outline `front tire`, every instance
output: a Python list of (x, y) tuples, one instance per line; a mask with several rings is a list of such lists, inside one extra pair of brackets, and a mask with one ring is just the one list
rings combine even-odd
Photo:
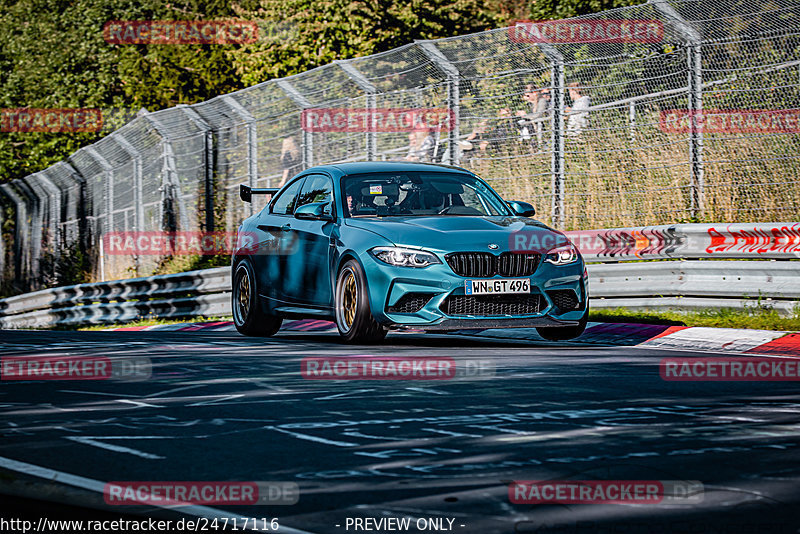
[(259, 300), (255, 272), (249, 260), (243, 260), (237, 266), (234, 272), (231, 297), (232, 313), (236, 329), (243, 335), (259, 337), (271, 337), (280, 329), (282, 318), (264, 313)]
[(378, 342), (384, 339), (387, 332), (374, 318), (370, 310), (366, 278), (358, 262), (352, 259), (343, 265), (337, 276), (335, 295), (335, 320), (340, 334), (346, 342), (357, 343), (371, 343)]
[(537, 327), (536, 329), (538, 334), (543, 338), (550, 341), (563, 341), (573, 339), (579, 337), (584, 331), (588, 322), (589, 307), (587, 301), (586, 310), (578, 325), (574, 326), (560, 327)]

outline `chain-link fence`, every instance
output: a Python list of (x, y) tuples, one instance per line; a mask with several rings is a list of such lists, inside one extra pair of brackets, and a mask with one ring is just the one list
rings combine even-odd
[[(800, 135), (800, 4), (793, 0), (652, 0), (645, 4), (559, 22), (527, 23), (472, 35), (415, 43), (372, 56), (339, 62), (192, 105), (147, 113), (48, 169), (0, 186), (1, 268), (6, 287), (18, 292), (57, 283), (64, 259), (88, 257), (97, 280), (150, 274), (162, 258), (147, 256), (104, 256), (101, 245), (104, 233), (123, 231), (234, 231), (239, 221), (261, 207), (238, 200), (238, 184), (274, 188), (286, 177), (315, 164), (360, 160), (416, 159), (461, 165), (486, 178), (504, 197), (534, 203), (541, 219), (565, 230), (687, 222), (748, 222), (794, 220), (800, 215)], [(318, 131), (308, 127), (303, 110), (448, 109), (449, 127), (424, 132), (425, 140), (406, 130)], [(427, 148), (413, 152), (418, 141)]]

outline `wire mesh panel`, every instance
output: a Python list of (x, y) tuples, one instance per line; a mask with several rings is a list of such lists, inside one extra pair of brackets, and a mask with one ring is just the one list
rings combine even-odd
[(108, 231), (235, 230), (242, 219), (263, 208), (266, 197), (256, 196), (252, 205), (239, 200), (238, 186), (274, 187), (311, 165), (358, 160), (412, 160), (461, 165), (488, 179), (505, 198), (532, 202), (542, 220), (564, 229), (636, 226), (679, 222), (753, 222), (797, 219), (800, 214), (800, 6), (793, 0), (652, 0), (646, 3), (567, 20), (530, 23), (465, 36), (417, 42), (371, 56), (341, 61), (189, 106), (142, 114), (105, 138), (40, 173), (3, 186), (5, 211), (3, 264), (31, 287), (45, 283), (39, 272), (42, 257), (64, 255), (84, 239), (97, 277), (152, 274), (166, 258), (130, 254), (101, 262), (100, 239)]
[(551, 95), (552, 83), (551, 63), (538, 44), (512, 39), (507, 28), (474, 35), (440, 40), (435, 45), (458, 70), (460, 78), (460, 127), (461, 139), (458, 162), (489, 180), (500, 193), (507, 198), (530, 201), (541, 209), (550, 203), (552, 146), (550, 139), (553, 119)]
[(68, 250), (77, 244), (80, 238), (81, 212), (81, 185), (79, 175), (65, 162), (59, 162), (42, 172), (59, 188), (61, 195), (61, 210), (59, 222), (60, 241), (64, 249)]

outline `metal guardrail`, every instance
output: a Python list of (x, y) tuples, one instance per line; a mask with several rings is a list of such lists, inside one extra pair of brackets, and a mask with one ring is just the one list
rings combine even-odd
[(123, 323), (144, 318), (164, 318), (177, 319), (230, 314), (230, 268), (224, 267), (182, 273), (77, 285), (43, 290), (0, 300), (0, 328), (38, 328), (100, 324)]
[[(745, 308), (765, 305), (787, 315), (800, 312), (800, 261), (733, 261), (664, 260), (648, 262), (612, 263), (596, 263), (588, 265), (591, 308), (673, 309)], [(230, 315), (230, 268), (225, 267), (176, 274), (71, 286), (44, 290), (0, 300), (0, 328), (39, 328), (121, 323), (143, 318), (189, 319), (194, 317)]]
[(786, 261), (722, 261), (678, 260), (635, 263), (605, 263), (588, 265), (590, 304), (592, 308), (667, 309), (702, 309), (725, 308), (741, 309), (766, 306), (786, 315), (800, 313), (800, 262)]

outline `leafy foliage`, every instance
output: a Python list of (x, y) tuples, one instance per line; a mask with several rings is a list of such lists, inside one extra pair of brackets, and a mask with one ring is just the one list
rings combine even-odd
[(250, 85), (272, 78), (295, 74), (336, 60), (353, 58), (387, 50), (410, 43), (417, 39), (430, 39), (464, 34), (497, 27), (502, 18), (478, 0), (412, 0), (408, 2), (395, 2), (384, 0), (261, 0), (257, 7), (237, 6), (236, 11), (242, 18), (259, 20), (261, 38), (255, 43), (230, 51), (243, 82)]
[[(519, 18), (548, 19), (572, 16), (638, 2), (630, 0), (541, 0), (532, 4), (518, 0), (412, 0), (404, 2), (381, 0), (190, 0), (176, 5), (163, 0), (0, 0), (0, 108), (75, 108), (126, 109), (131, 115), (143, 107), (152, 111), (184, 103), (193, 103), (273, 78), (298, 73), (337, 60), (381, 52), (422, 39), (455, 36), (501, 26)], [(242, 45), (117, 45), (104, 42), (102, 28), (109, 20), (217, 20), (243, 17), (259, 21), (259, 39), (254, 43)], [(0, 132), (0, 182), (22, 177), (51, 165), (104, 135), (107, 131), (95, 133)]]

